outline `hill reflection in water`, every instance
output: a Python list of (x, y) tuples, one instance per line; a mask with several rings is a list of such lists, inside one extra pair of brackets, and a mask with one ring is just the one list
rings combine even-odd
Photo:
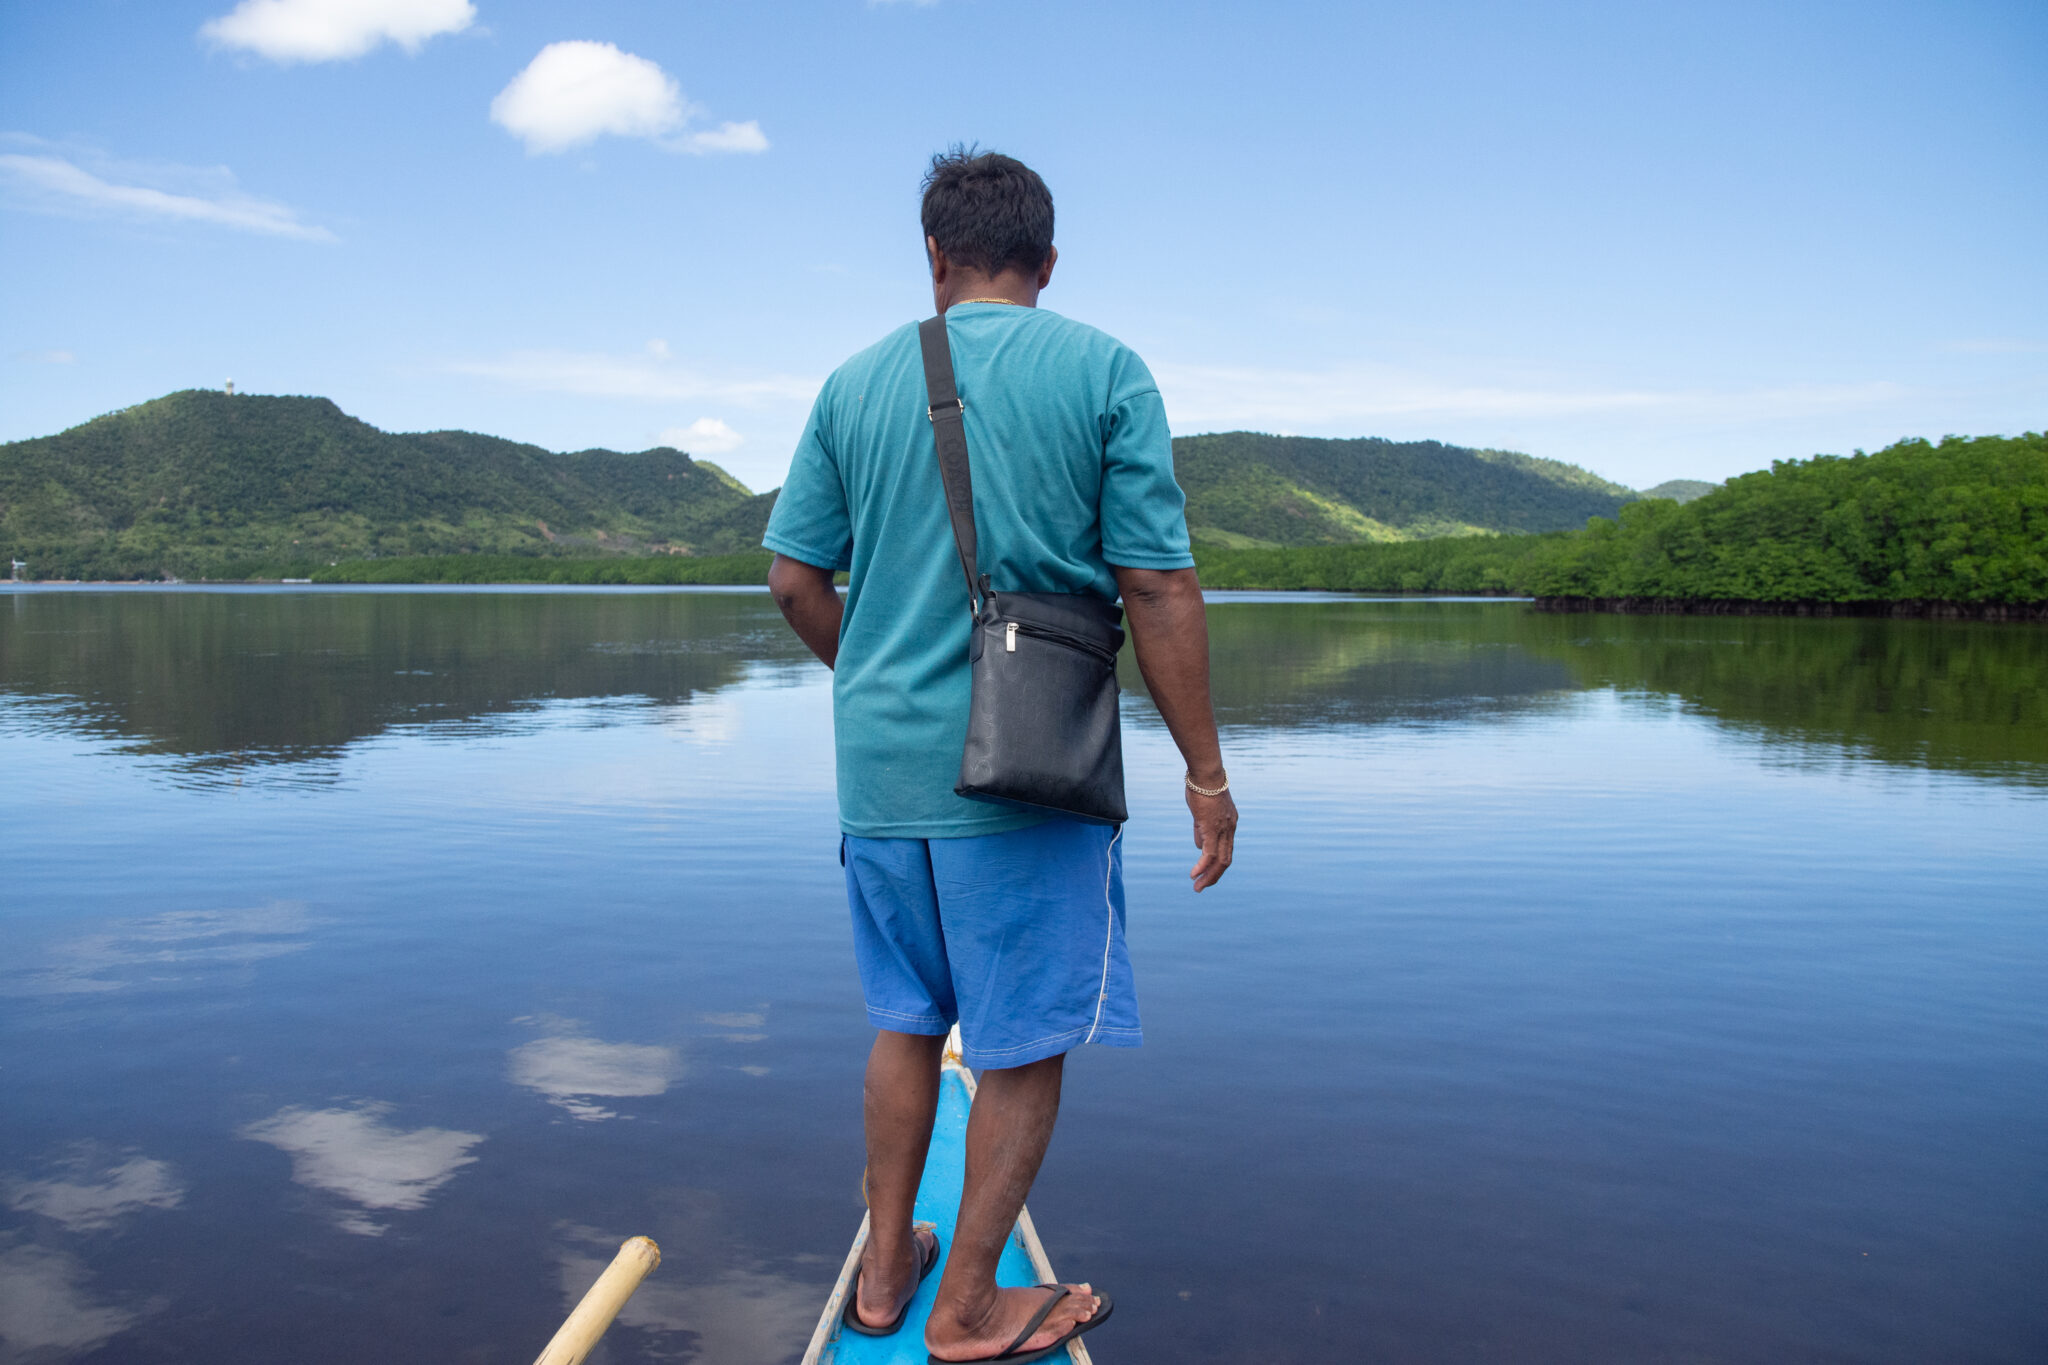
[[(0, 694), (14, 698), (7, 723), (117, 738), (135, 754), (167, 757), (174, 780), (204, 783), (284, 768), (299, 780), (328, 781), (347, 747), (399, 726), (447, 738), (516, 727), (539, 708), (564, 700), (680, 705), (760, 673), (807, 667), (807, 657), (760, 592), (225, 591), (15, 591), (0, 609)], [(2048, 784), (2048, 634), (2024, 627), (1916, 621), (1542, 615), (1519, 603), (1247, 598), (1220, 593), (1210, 607), (1214, 684), (1220, 723), (1239, 735), (1310, 728), (1483, 721), (1555, 706), (1574, 692), (1596, 689), (1673, 698), (1700, 716), (1802, 754), (1950, 770), (2026, 785)], [(1144, 687), (1127, 650), (1122, 682), (1139, 697)], [(1131, 724), (1158, 725), (1149, 705), (1128, 707)]]
[(179, 778), (204, 783), (281, 766), (332, 777), (333, 761), (351, 745), (403, 725), (430, 737), (469, 736), (516, 727), (521, 718), (554, 701), (617, 699), (669, 706), (728, 686), (757, 669), (792, 665), (808, 657), (761, 594), (477, 591), (221, 592), (136, 589), (109, 592), (21, 591), (0, 606), (0, 693), (31, 703), (14, 723), (53, 726), (125, 741), (136, 754), (169, 756)]
[[(2048, 784), (2048, 631), (2000, 625), (1871, 619), (1724, 618), (1543, 614), (1520, 603), (1320, 598), (1293, 602), (1217, 594), (1210, 609), (1214, 685), (1220, 722), (1240, 732), (1306, 727), (1468, 721), (1519, 714), (1558, 703), (1567, 693), (1599, 689), (1673, 699), (1698, 715), (1767, 743), (1787, 745), (1786, 755), (1865, 759), (1894, 765), (1950, 770), (2030, 785)], [(1127, 660), (1125, 686), (1143, 687)]]

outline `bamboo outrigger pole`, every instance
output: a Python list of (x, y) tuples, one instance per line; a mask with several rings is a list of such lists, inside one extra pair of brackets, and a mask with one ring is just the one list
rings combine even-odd
[(638, 1285), (660, 1262), (660, 1250), (652, 1239), (638, 1235), (624, 1242), (615, 1258), (594, 1283), (536, 1359), (534, 1365), (581, 1365)]

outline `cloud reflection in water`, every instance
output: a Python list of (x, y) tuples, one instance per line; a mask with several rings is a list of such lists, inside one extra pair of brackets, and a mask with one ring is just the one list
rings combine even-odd
[[(616, 1327), (641, 1331), (652, 1338), (642, 1356), (650, 1359), (703, 1361), (715, 1365), (782, 1365), (802, 1352), (813, 1326), (821, 1293), (817, 1285), (761, 1270), (731, 1266), (702, 1281), (675, 1273), (645, 1281), (617, 1316)], [(565, 1225), (557, 1256), (565, 1312), (575, 1305), (613, 1257), (624, 1238), (589, 1227)], [(673, 1339), (684, 1333), (694, 1338), (694, 1348)]]
[(90, 1232), (111, 1227), (130, 1214), (147, 1208), (172, 1209), (182, 1202), (186, 1189), (166, 1162), (136, 1154), (111, 1152), (95, 1144), (80, 1144), (58, 1162), (55, 1173), (40, 1179), (8, 1179), (4, 1186), (9, 1208), (50, 1218), (72, 1232)]
[[(292, 1179), (300, 1185), (328, 1192), (368, 1210), (417, 1210), (463, 1166), (477, 1160), (468, 1151), (484, 1138), (480, 1134), (433, 1128), (403, 1130), (382, 1120), (391, 1105), (365, 1102), (354, 1107), (318, 1110), (290, 1107), (240, 1130), (240, 1136), (277, 1147), (292, 1157)], [(381, 1235), (388, 1228), (356, 1210), (341, 1212), (338, 1223), (345, 1231), (372, 1236)]]
[[(509, 1055), (509, 1078), (516, 1084), (537, 1092), (581, 1121), (597, 1121), (619, 1116), (616, 1111), (594, 1102), (592, 1097), (643, 1097), (663, 1094), (683, 1070), (677, 1049), (664, 1046), (606, 1042), (565, 1031), (512, 1049)], [(575, 1027), (572, 1021), (550, 1021), (565, 1030)]]
[(80, 1259), (70, 1253), (35, 1244), (21, 1244), (0, 1249), (0, 1361), (58, 1360), (91, 1351), (133, 1326), (143, 1316), (142, 1312), (96, 1301), (87, 1289), (92, 1274)]
[(701, 1016), (703, 1022), (713, 1028), (726, 1031), (720, 1034), (726, 1041), (740, 1043), (760, 1042), (766, 1038), (767, 1007), (763, 1005), (757, 1011), (725, 1013), (708, 1013)]
[(118, 922), (111, 928), (56, 945), (43, 960), (0, 979), (0, 994), (23, 996), (108, 993), (137, 985), (163, 985), (190, 981), (201, 969), (240, 966), (306, 950), (310, 920), (303, 903), (280, 901), (249, 908), (173, 911)]

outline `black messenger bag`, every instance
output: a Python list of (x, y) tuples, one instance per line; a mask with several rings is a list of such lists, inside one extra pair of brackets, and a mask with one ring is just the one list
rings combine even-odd
[(1092, 823), (1118, 825), (1126, 820), (1115, 660), (1125, 637), (1120, 606), (1088, 594), (996, 591), (977, 569), (977, 535), (962, 404), (957, 392), (944, 314), (920, 323), (920, 337), (936, 451), (973, 621), (969, 651), (972, 685), (969, 719), (956, 795), (1064, 815)]

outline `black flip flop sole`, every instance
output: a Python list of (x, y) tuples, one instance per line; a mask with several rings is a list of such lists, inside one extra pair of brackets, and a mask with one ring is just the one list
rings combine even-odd
[(929, 1365), (1027, 1365), (1031, 1362), (1041, 1361), (1064, 1351), (1069, 1343), (1108, 1320), (1113, 1310), (1113, 1301), (1108, 1295), (1099, 1291), (1091, 1291), (1101, 1305), (1095, 1314), (1084, 1322), (1078, 1323), (1054, 1342), (1044, 1347), (1024, 1352), (1010, 1352), (991, 1357), (974, 1358), (966, 1361), (946, 1361), (928, 1353)]
[(892, 1335), (901, 1330), (918, 1289), (928, 1277), (940, 1259), (939, 1239), (934, 1231), (930, 1252), (921, 1262), (917, 1284), (892, 1322), (885, 1327), (871, 1327), (859, 1320), (857, 1303), (859, 1280), (858, 1271), (849, 1290), (842, 1314), (842, 1326), (859, 1334), (877, 1337)]

